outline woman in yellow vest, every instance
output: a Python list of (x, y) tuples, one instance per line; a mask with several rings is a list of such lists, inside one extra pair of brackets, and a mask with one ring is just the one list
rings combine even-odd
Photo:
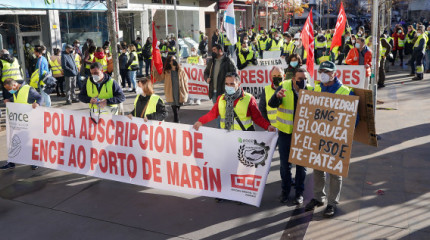
[(97, 47), (96, 51), (94, 55), (94, 59), (93, 62), (98, 62), (102, 65), (104, 74), (105, 73), (107, 73), (107, 56), (106, 56), (103, 48), (101, 47)]
[(89, 78), (87, 77), (91, 76), (90, 67), (94, 60), (94, 54), (96, 50), (96, 47), (94, 45), (90, 45), (89, 49), (88, 47), (88, 53), (87, 51), (86, 55), (84, 59), (85, 67), (85, 78)]
[(155, 94), (154, 93), (153, 87), (151, 82), (148, 78), (144, 77), (138, 81), (138, 88), (136, 89), (137, 95), (134, 102), (134, 108), (132, 112), (128, 116), (129, 118), (136, 117), (144, 118), (145, 121), (150, 120), (164, 121), (167, 116), (167, 113), (164, 102), (161, 97)]
[[(50, 59), (49, 62), (52, 72), (53, 75), (57, 80), (56, 90), (57, 96), (65, 97), (64, 88), (64, 73), (62, 69), (61, 62), (61, 57), (60, 53), (61, 53), (60, 49), (56, 48), (53, 50), (54, 54)], [(60, 96), (60, 92), (61, 90), (61, 94)]]
[(128, 72), (129, 78), (133, 86), (132, 90), (130, 87), (129, 91), (132, 92), (136, 92), (136, 76), (137, 72), (139, 69), (139, 61), (137, 51), (135, 45), (131, 44), (128, 45), (129, 53), (129, 58), (128, 62), (126, 66), (128, 70)]

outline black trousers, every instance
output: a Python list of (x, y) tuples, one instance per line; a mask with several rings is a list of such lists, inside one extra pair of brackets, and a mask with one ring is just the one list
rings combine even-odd
[(386, 58), (381, 58), (380, 63), (379, 69), (379, 73), (378, 86), (384, 86), (385, 78), (385, 66)]
[(401, 61), (402, 64), (403, 62), (403, 49), (398, 49), (392, 52), (393, 54), (393, 60), (394, 58), (393, 63), (393, 65), (397, 56), (397, 52), (399, 55), (399, 57)]
[(179, 114), (180, 106), (175, 105), (171, 105), (171, 106), (173, 113), (174, 117), (174, 121), (175, 123), (179, 123)]
[(131, 88), (131, 82), (128, 74), (128, 70), (126, 69), (120, 69), (120, 74), (122, 81), (121, 85), (122, 85), (123, 88), (125, 88), (127, 82), (129, 88)]

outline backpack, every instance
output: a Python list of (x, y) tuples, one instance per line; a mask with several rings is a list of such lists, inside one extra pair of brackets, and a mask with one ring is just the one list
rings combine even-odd
[(49, 73), (45, 75), (42, 81), (44, 82), (44, 86), (43, 84), (42, 89), (45, 93), (49, 94), (52, 93), (52, 92), (55, 88), (57, 81), (50, 73)]

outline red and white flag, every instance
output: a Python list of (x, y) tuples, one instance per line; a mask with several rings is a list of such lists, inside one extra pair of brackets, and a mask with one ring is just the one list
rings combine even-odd
[(341, 4), (337, 21), (335, 28), (335, 31), (331, 45), (331, 46), (330, 50), (337, 46), (341, 46), (342, 39), (342, 35), (345, 29), (347, 19), (346, 16), (343, 5), (342, 1)]
[[(156, 69), (159, 75), (160, 74), (161, 76), (163, 69), (163, 65), (160, 50), (157, 44), (158, 40), (157, 39), (155, 28), (155, 22), (152, 22), (152, 31), (153, 35), (152, 42), (152, 69)], [(151, 76), (151, 82), (153, 83), (156, 81), (152, 73)]]
[(312, 77), (313, 77), (314, 71), (314, 47), (313, 22), (312, 9), (311, 9), (302, 31), (301, 33), (301, 37), (304, 49), (307, 51), (307, 60), (306, 62), (307, 70), (311, 76)]

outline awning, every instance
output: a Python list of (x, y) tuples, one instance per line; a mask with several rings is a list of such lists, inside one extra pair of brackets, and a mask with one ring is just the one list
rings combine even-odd
[(9, 10), (14, 9), (22, 9), (20, 10), (26, 9), (49, 10), (89, 10), (106, 11), (107, 9), (105, 5), (99, 1), (93, 0), (57, 0), (53, 1), (49, 4), (45, 3), (45, 1), (41, 0), (24, 0), (18, 1), (4, 0), (0, 0), (0, 9), (5, 9)]

